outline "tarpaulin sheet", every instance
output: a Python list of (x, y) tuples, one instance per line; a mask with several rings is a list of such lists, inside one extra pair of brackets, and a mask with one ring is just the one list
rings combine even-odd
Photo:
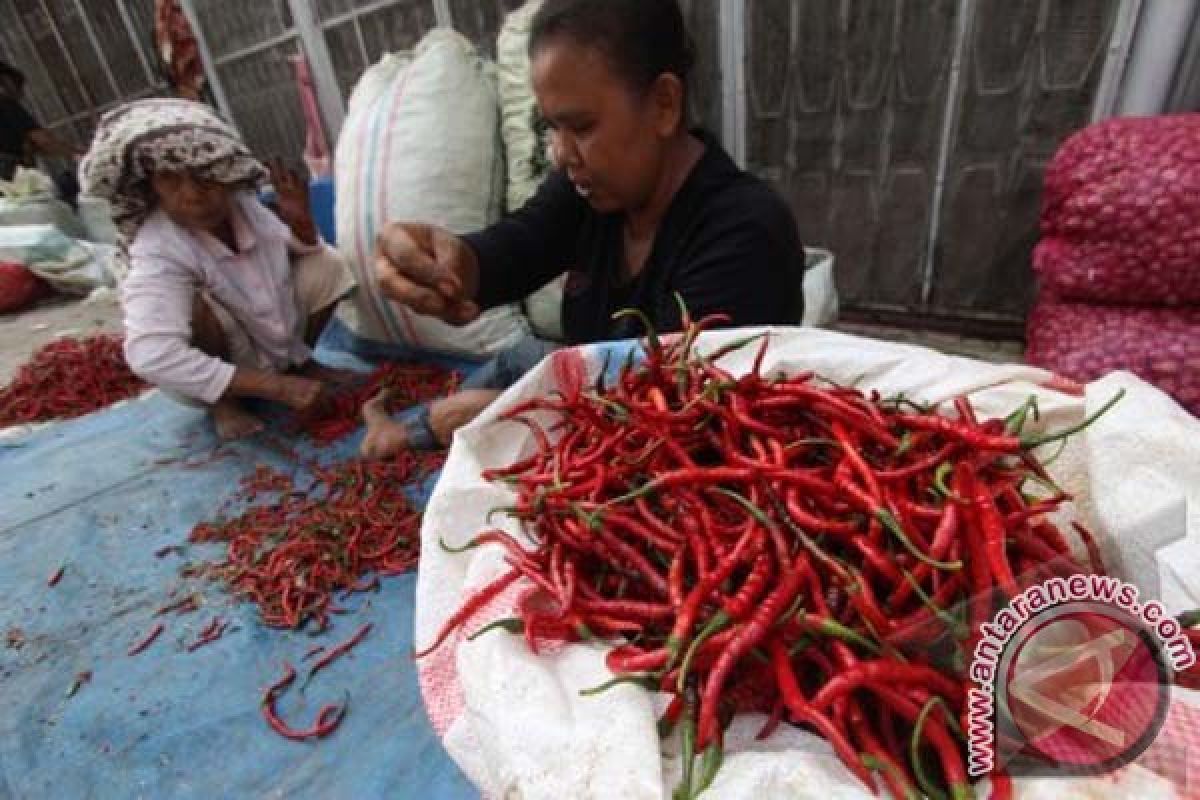
[[(236, 491), (239, 478), (261, 462), (283, 469), (289, 462), (260, 437), (227, 447), (207, 463), (218, 443), (204, 414), (154, 393), (107, 411), (0, 440), (0, 648), (0, 797), (202, 798), (259, 796), (316, 797), (474, 798), (479, 796), (445, 753), (427, 720), (417, 688), (412, 631), (415, 575), (384, 579), (380, 592), (355, 595), (345, 603), (354, 613), (333, 618), (333, 627), (321, 637), (263, 627), (251, 605), (237, 603), (217, 585), (179, 576), (185, 562), (221, 559), (223, 545), (192, 546), (160, 558), (154, 552), (168, 545), (185, 545), (193, 524), (213, 517), (222, 501)], [(358, 647), (321, 672), (302, 694), (295, 685), (279, 701), (280, 713), (297, 728), (310, 725), (322, 705), (348, 698), (349, 711), (336, 733), (316, 743), (287, 741), (269, 730), (258, 708), (264, 688), (281, 676), (285, 660), (303, 671), (302, 656), (313, 644), (336, 645), (369, 621), (374, 630)], [(155, 610), (193, 590), (203, 593), (203, 607), (193, 614), (153, 617)], [(190, 653), (185, 648), (215, 615), (233, 621), (224, 637)], [(127, 650), (160, 620), (166, 627), (159, 639), (141, 655), (127, 656)], [(358, 435), (321, 454), (324, 461), (351, 457), (358, 444)], [(423, 503), (430, 486), (415, 487), (413, 497)], [(66, 568), (56, 587), (46, 582), (61, 566)], [(81, 672), (92, 677), (70, 692)]]

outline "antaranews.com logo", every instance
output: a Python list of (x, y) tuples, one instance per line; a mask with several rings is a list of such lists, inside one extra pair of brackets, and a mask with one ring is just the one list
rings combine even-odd
[(1076, 575), (1065, 578), (1057, 577), (1025, 589), (981, 629), (970, 670), (973, 685), (968, 694), (969, 774), (980, 777), (1000, 767), (1011, 773), (1030, 774), (1082, 775), (1108, 772), (1130, 763), (1152, 745), (1166, 718), (1172, 674), (1192, 666), (1197, 658), (1180, 624), (1157, 602), (1138, 603), (1139, 589), (1110, 576)]

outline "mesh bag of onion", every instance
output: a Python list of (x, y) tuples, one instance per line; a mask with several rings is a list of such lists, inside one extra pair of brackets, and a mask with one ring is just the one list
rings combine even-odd
[(1046, 172), (1041, 222), (1042, 238), (1034, 253), (1034, 266), (1043, 287), (1068, 300), (1174, 306), (1200, 303), (1200, 113), (1143, 118), (1123, 118), (1104, 121), (1075, 134), (1058, 150)]
[(1194, 415), (1200, 416), (1200, 308), (1157, 308), (1099, 305), (1065, 302), (1045, 293), (1039, 300), (1028, 318), (1026, 359), (1029, 363), (1044, 367), (1072, 379), (1085, 382), (1097, 379), (1115, 370), (1127, 370), (1164, 391)]

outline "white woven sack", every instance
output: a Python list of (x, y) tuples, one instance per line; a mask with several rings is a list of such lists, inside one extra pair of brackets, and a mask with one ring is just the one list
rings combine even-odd
[(499, 218), (503, 204), (504, 168), (499, 138), (498, 107), (494, 74), (466, 39), (451, 29), (439, 28), (426, 35), (410, 57), (388, 55), (366, 72), (353, 95), (336, 151), (338, 245), (361, 287), (343, 319), (361, 336), (382, 342), (401, 342), (427, 350), (472, 357), (486, 357), (515, 344), (529, 329), (515, 305), (491, 309), (470, 325), (456, 327), (416, 313), (383, 297), (375, 275), (373, 254), (377, 235), (388, 221), (427, 222), (460, 234), (482, 229)]
[[(548, 143), (535, 129), (537, 106), (530, 80), (528, 44), (533, 18), (542, 4), (542, 0), (530, 0), (508, 15), (497, 37), (498, 86), (501, 106), (501, 128), (507, 164), (506, 208), (511, 211), (521, 208), (536, 191), (549, 169)], [(563, 337), (561, 315), (563, 294), (566, 278), (564, 273), (525, 299), (523, 306), (533, 331), (542, 338), (560, 341)]]
[[(1115, 409), (1073, 440), (1050, 469), (1056, 481), (1075, 496), (1075, 513), (1093, 525), (1113, 571), (1147, 590), (1170, 570), (1181, 594), (1164, 590), (1163, 599), (1172, 614), (1197, 604), (1200, 570), (1195, 561), (1163, 564), (1169, 551), (1200, 552), (1200, 424), (1159, 391), (1125, 372), (1114, 374), (1075, 393), (1047, 371), (1020, 365), (998, 366), (924, 349), (810, 328), (775, 328), (763, 369), (770, 373), (794, 374), (810, 370), (839, 383), (936, 404), (967, 394), (982, 418), (1003, 416), (1032, 394), (1038, 395), (1043, 428), (1058, 429), (1078, 421), (1122, 388), (1128, 393)], [(451, 755), (486, 796), (532, 799), (638, 798), (667, 800), (680, 775), (679, 737), (660, 742), (654, 727), (663, 697), (624, 685), (592, 698), (578, 692), (609, 680), (601, 644), (570, 644), (533, 656), (521, 637), (496, 633), (467, 642), (464, 637), (490, 620), (510, 615), (520, 581), (417, 665), (423, 694), (432, 721)], [(501, 548), (490, 545), (455, 554), (439, 544), (460, 545), (496, 523), (516, 535), (512, 520), (488, 517), (488, 510), (512, 504), (510, 489), (482, 480), (482, 469), (505, 465), (529, 453), (532, 435), (525, 426), (497, 421), (505, 409), (573, 381), (589, 385), (602, 368), (623, 363), (628, 342), (557, 351), (457, 435), (444, 470), (425, 512), (415, 618), (416, 647), (428, 646), (444, 622), (472, 592), (507, 569)], [(727, 756), (713, 786), (701, 797), (727, 800), (871, 798), (819, 737), (786, 725), (763, 743), (753, 740), (763, 716), (738, 716), (726, 738)], [(1071, 780), (1017, 779), (1017, 800), (1064, 798), (1168, 798), (1188, 796), (1167, 780), (1137, 765), (1116, 774)], [(750, 348), (726, 357), (721, 364), (737, 375), (748, 371), (754, 351)], [(707, 353), (747, 331), (705, 333), (698, 346)]]

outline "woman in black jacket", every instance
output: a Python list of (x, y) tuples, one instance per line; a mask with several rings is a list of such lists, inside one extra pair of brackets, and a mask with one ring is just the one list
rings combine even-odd
[[(534, 19), (530, 41), (532, 81), (540, 112), (548, 124), (556, 168), (525, 207), (483, 231), (461, 237), (429, 225), (394, 221), (379, 236), (376, 267), (383, 293), (419, 312), (459, 325), (475, 319), (482, 309), (516, 301), (567, 271), (562, 327), (570, 344), (625, 338), (639, 333), (628, 318), (612, 319), (619, 308), (640, 308), (661, 332), (679, 329), (678, 293), (695, 317), (724, 312), (733, 326), (791, 323), (799, 319), (803, 255), (793, 216), (784, 202), (761, 181), (738, 168), (709, 132), (687, 128), (687, 81), (694, 55), (677, 0), (548, 0)], [(403, 447), (446, 445), (454, 429), (468, 421), (552, 347), (534, 340), (503, 354), (466, 385), (468, 390), (435, 404), (430, 412), (403, 426), (387, 419), (376, 402), (365, 409), (369, 430), (363, 453), (380, 457)]]

